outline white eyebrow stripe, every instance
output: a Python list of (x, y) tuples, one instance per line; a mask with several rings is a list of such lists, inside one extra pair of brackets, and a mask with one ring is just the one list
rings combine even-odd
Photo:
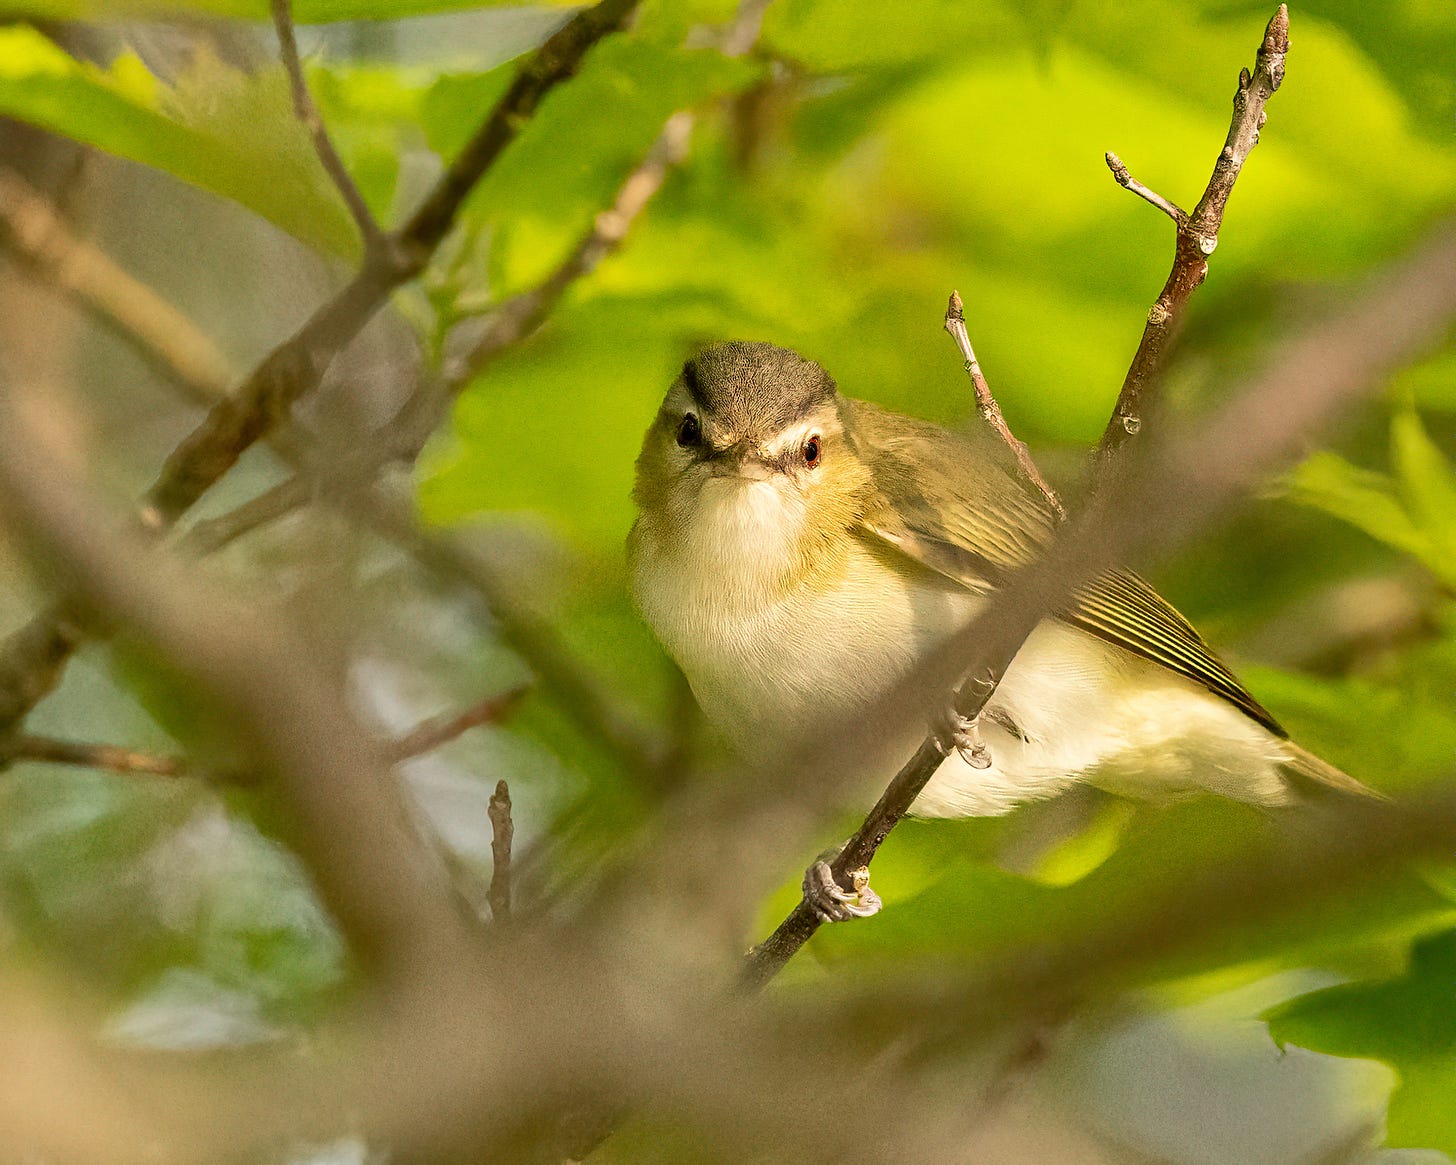
[(822, 437), (834, 436), (842, 432), (842, 427), (836, 418), (825, 423), (813, 422), (805, 422), (786, 429), (772, 442), (765, 446), (765, 453), (769, 456), (777, 456), (789, 449), (796, 449), (810, 436), (816, 433)]

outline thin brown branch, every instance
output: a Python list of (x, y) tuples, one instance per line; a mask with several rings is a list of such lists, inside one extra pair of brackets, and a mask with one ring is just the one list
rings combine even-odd
[(225, 513), (193, 523), (176, 541), (177, 546), (200, 556), (212, 553), (240, 538), (297, 511), (310, 500), (312, 493), (308, 479), (301, 473), (283, 481)]
[(1065, 510), (1056, 492), (1041, 474), (1025, 444), (1012, 433), (983, 375), (968, 336), (962, 300), (956, 290), (950, 296), (943, 323), (944, 329), (951, 335), (963, 357), (965, 370), (971, 378), (980, 415), (1012, 452), (1023, 476), (1039, 490), (1059, 518), (1065, 518)]
[[(472, 139), (410, 220), (370, 253), (354, 278), (257, 366), (233, 394), (216, 403), (196, 429), (173, 452), (143, 500), (142, 525), (158, 533), (170, 527), (258, 440), (274, 430), (288, 415), (294, 403), (317, 387), (336, 355), (360, 332), (394, 289), (418, 274), (453, 224), (466, 197), (534, 113), (546, 93), (575, 74), (589, 49), (627, 20), (639, 0), (604, 0), (577, 14), (534, 52)], [(11, 729), (52, 689), (80, 638), (66, 632), (79, 622), (73, 604), (62, 600), (4, 643), (0, 670), (0, 733)]]
[(1135, 179), (1117, 154), (1109, 151), (1105, 155), (1105, 161), (1119, 185), (1142, 198), (1164, 213), (1181, 229), (1187, 221), (1187, 213), (1170, 201)]
[(182, 757), (161, 755), (110, 745), (66, 741), (39, 735), (22, 734), (4, 743), (0, 748), (0, 766), (23, 762), (37, 762), (98, 769), (127, 774), (147, 774), (170, 777), (183, 775), (189, 772), (187, 762)]
[(384, 236), (367, 203), (336, 149), (308, 87), (296, 41), (291, 0), (271, 0), (272, 16), (279, 43), (281, 61), (288, 75), (295, 114), (310, 136), (318, 159), (344, 201), (359, 230), (367, 251), (379, 246)]
[(209, 337), (172, 304), (117, 265), (102, 250), (75, 235), (48, 201), (13, 171), (0, 168), (0, 217), (5, 245), (35, 274), (79, 303), (194, 403), (209, 407), (227, 392), (233, 377), (226, 360)]
[[(1098, 452), (1106, 457), (1141, 428), (1142, 392), (1159, 371), (1176, 314), (1206, 274), (1207, 258), (1214, 251), (1222, 214), (1242, 164), (1257, 140), (1258, 127), (1264, 122), (1263, 105), (1283, 81), (1284, 55), (1288, 52), (1288, 9), (1283, 4), (1265, 31), (1253, 76), (1245, 70), (1241, 76), (1228, 138), (1207, 189), (1192, 215), (1180, 222), (1174, 268), (1156, 304)], [(935, 734), (929, 735), (897, 774), (855, 835), (830, 865), (839, 885), (854, 890), (856, 879), (867, 877), (867, 868), (880, 844), (906, 812), (944, 758), (946, 746)], [(962, 717), (973, 718), (982, 710), (1022, 643), (1040, 618), (1005, 619), (997, 628), (998, 634), (986, 636), (975, 662), (956, 691), (954, 705)], [(773, 977), (820, 925), (807, 903), (802, 900), (766, 941), (751, 952), (744, 974), (745, 986), (758, 987)], [(999, 412), (979, 372), (967, 337), (963, 349), (984, 417), (995, 427)], [(945, 325), (959, 343), (963, 315), (953, 294)], [(1122, 185), (1133, 182), (1123, 167), (1109, 154), (1109, 164)], [(1115, 565), (1116, 558), (1084, 550), (1088, 558), (1100, 557), (1108, 566)], [(1020, 443), (1006, 431), (1003, 437), (1017, 454)], [(960, 330), (954, 328), (955, 316), (962, 315)], [(1026, 583), (1033, 598), (1040, 592)]]
[(483, 700), (459, 713), (449, 714), (424, 721), (387, 748), (388, 756), (396, 763), (428, 753), (456, 739), (471, 729), (498, 723), (513, 711), (526, 692), (526, 688), (516, 688)]
[[(931, 654), (916, 673), (843, 730), (844, 751), (823, 749), (822, 742), (841, 738), (833, 730), (816, 734), (817, 755), (791, 757), (785, 767), (797, 774), (795, 789), (833, 788), (828, 775), (841, 767), (854, 771), (854, 750), (863, 744), (863, 725), (901, 724), (931, 703), (957, 675), (969, 675), (956, 692), (955, 708), (968, 718), (979, 712), (1028, 634), (1087, 578), (1155, 549), (1167, 551), (1213, 520), (1262, 475), (1298, 454), (1312, 432), (1381, 384), (1388, 374), (1435, 342), (1456, 320), (1456, 231), (1449, 227), (1416, 254), (1371, 280), (1364, 293), (1347, 309), (1319, 322), (1280, 348), (1265, 369), (1216, 417), (1175, 440), (1169, 437), (1146, 448), (1109, 480), (1093, 506), (1063, 525), (1058, 541), (1044, 557), (1008, 578), (975, 620)], [(942, 762), (944, 749), (933, 735), (926, 738), (831, 865), (837, 882), (848, 890)], [(743, 983), (753, 989), (769, 981), (821, 925), (802, 900), (769, 937), (749, 954), (743, 973)], [(771, 794), (774, 777), (765, 771), (757, 781), (740, 778), (734, 786), (755, 799), (751, 815), (758, 827), (769, 829), (763, 818), (784, 808)]]
[(1266, 119), (1265, 104), (1282, 83), (1289, 44), (1288, 8), (1282, 4), (1266, 28), (1252, 74), (1247, 69), (1241, 70), (1230, 129), (1203, 194), (1191, 214), (1184, 215), (1174, 206), (1133, 181), (1114, 153), (1106, 157), (1119, 183), (1171, 214), (1178, 227), (1172, 269), (1147, 318), (1146, 327), (1097, 450), (1095, 461), (1102, 463), (1143, 426), (1147, 395), (1161, 375), (1165, 352), (1182, 319), (1187, 302), (1207, 275), (1208, 261), (1217, 246), (1224, 210), (1243, 165), (1257, 141)]
[(512, 907), (512, 850), (514, 831), (511, 800), (507, 782), (500, 779), (488, 804), (488, 813), (492, 828), (492, 853), (493, 867), (488, 897), (493, 919), (498, 926), (509, 923)]

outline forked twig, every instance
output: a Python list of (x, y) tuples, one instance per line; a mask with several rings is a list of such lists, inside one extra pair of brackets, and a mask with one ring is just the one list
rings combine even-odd
[(1266, 121), (1265, 104), (1282, 83), (1290, 43), (1287, 5), (1282, 4), (1266, 28), (1252, 73), (1241, 69), (1230, 128), (1202, 197), (1189, 214), (1134, 179), (1115, 153), (1106, 154), (1107, 163), (1118, 183), (1151, 203), (1175, 221), (1177, 233), (1173, 265), (1164, 286), (1148, 315), (1144, 332), (1093, 460), (1101, 464), (1144, 425), (1145, 396), (1161, 373), (1168, 344), (1181, 322), (1185, 305), (1207, 274), (1208, 260), (1217, 247), (1224, 210), (1246, 158), (1259, 140), (1259, 131)]

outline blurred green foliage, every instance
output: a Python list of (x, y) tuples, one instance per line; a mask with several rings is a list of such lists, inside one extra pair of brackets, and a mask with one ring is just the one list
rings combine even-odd
[[(433, 358), (452, 324), (540, 280), (593, 222), (674, 109), (700, 111), (691, 150), (617, 254), (570, 291), (545, 328), (494, 362), (464, 394), (418, 476), (421, 513), (438, 526), (520, 524), (567, 547), (542, 600), (564, 639), (643, 720), (665, 725), (677, 690), (666, 662), (628, 605), (621, 548), (631, 523), (632, 459), (665, 387), (695, 345), (727, 337), (771, 338), (822, 361), (848, 393), (954, 425), (975, 420), (957, 358), (939, 328), (947, 292), (960, 288), (977, 351), (1010, 422), (1068, 482), (1100, 431), (1171, 255), (1168, 223), (1110, 181), (1101, 153), (1115, 149), (1139, 179), (1185, 206), (1196, 200), (1224, 134), (1238, 67), (1250, 63), (1267, 6), (1247, 0), (886, 4), (860, 0), (777, 0), (755, 57), (731, 62), (687, 35), (696, 21), (726, 19), (729, 3), (650, 4), (634, 32), (608, 39), (543, 107), (472, 197), (425, 298), (399, 297)], [(1384, 405), (1309, 459), (1238, 522), (1168, 568), (1169, 595), (1226, 642), (1278, 641), (1284, 613), (1359, 578), (1423, 576), (1420, 626), (1380, 640), (1349, 669), (1313, 673), (1244, 659), (1252, 689), (1305, 745), (1394, 793), (1456, 776), (1456, 356), (1446, 352), (1401, 375)], [(1456, 13), (1439, 0), (1393, 5), (1314, 0), (1296, 8), (1288, 76), (1234, 197), (1169, 390), (1177, 403), (1200, 409), (1235, 382), (1279, 328), (1398, 250), (1456, 201), (1450, 65), (1456, 57)], [(82, 933), (113, 936), (112, 967), (132, 990), (155, 987), (164, 967), (184, 965), (273, 1005), (307, 1002), (343, 975), (337, 943), (286, 858), (244, 825), (182, 913), (136, 912), (149, 893), (135, 874), (214, 811), (193, 794), (23, 772), (5, 786), (6, 903), (68, 946)], [(1018, 820), (904, 825), (877, 860), (875, 883), (891, 908), (871, 925), (830, 929), (808, 952), (826, 963), (974, 962), (1136, 918), (1140, 891), (1198, 863), (1221, 863), (1278, 843), (1278, 826), (1247, 809), (1198, 803), (1141, 811), (1107, 807), (1021, 874), (996, 861)], [(77, 62), (30, 27), (0, 29), (0, 110), (222, 195), (332, 258), (357, 252), (351, 224), (294, 121), (279, 67), (247, 73), (204, 52), (168, 81), (124, 51), (106, 68)], [(503, 89), (512, 70), (346, 58), (327, 50), (309, 59), (309, 78), (341, 152), (377, 215), (397, 222)], [(1449, 932), (1419, 939), (1405, 979), (1326, 990), (1275, 1010), (1270, 1023), (1278, 1040), (1392, 1062), (1404, 1080), (1391, 1109), (1391, 1143), (1456, 1149), (1449, 1097), (1456, 968)], [(1453, 925), (1451, 878), (1406, 870), (1278, 928), (1261, 919), (1150, 974), (1152, 981), (1307, 966), (1342, 969)], [(512, 728), (544, 744), (572, 773), (539, 804), (584, 853), (598, 853), (649, 814), (654, 798), (536, 695)], [(299, 0), (299, 20), (398, 19), (471, 6), (463, 0)], [(265, 17), (261, 0), (138, 4), (125, 10)], [(83, 0), (32, 0), (36, 15), (100, 14)], [(154, 705), (158, 683), (123, 674), (123, 686)], [(792, 900), (788, 883), (759, 921)]]

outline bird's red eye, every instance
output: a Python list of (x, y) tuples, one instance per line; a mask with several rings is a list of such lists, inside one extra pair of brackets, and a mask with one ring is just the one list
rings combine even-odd
[(803, 448), (803, 456), (806, 467), (815, 468), (821, 459), (821, 442), (817, 434), (810, 437), (806, 442)]

